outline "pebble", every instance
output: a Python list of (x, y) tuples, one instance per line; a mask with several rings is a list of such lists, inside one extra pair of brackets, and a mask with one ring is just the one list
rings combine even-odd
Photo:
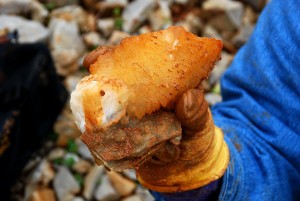
[(136, 175), (136, 171), (133, 169), (129, 169), (125, 170), (122, 172), (125, 176), (134, 181), (136, 181), (137, 180)]
[(164, 28), (168, 27), (168, 26), (172, 25), (171, 15), (171, 11), (169, 7), (169, 4), (171, 4), (167, 1), (158, 1), (159, 8), (150, 13), (148, 18), (152, 29), (154, 31)]
[(205, 93), (205, 98), (209, 105), (212, 106), (216, 104), (217, 103), (221, 102), (222, 100), (222, 98), (220, 94), (212, 93), (207, 93), (206, 95)]
[(248, 24), (244, 24), (241, 29), (239, 29), (238, 33), (233, 37), (232, 41), (235, 46), (239, 48), (246, 43), (251, 35), (254, 28), (255, 27), (251, 24), (247, 23)]
[(25, 199), (28, 199), (32, 194), (38, 184), (42, 184), (43, 186), (47, 186), (53, 179), (55, 175), (55, 173), (49, 162), (45, 159), (43, 159), (39, 165), (34, 169), (26, 180), (27, 186), (26, 184), (25, 191)]
[(98, 181), (99, 181), (100, 177), (104, 172), (104, 168), (105, 167), (101, 166), (94, 165), (90, 170), (86, 177), (85, 176), (84, 182), (83, 197), (89, 200), (92, 198), (93, 194), (94, 191)]
[(127, 196), (131, 194), (136, 188), (136, 183), (124, 177), (120, 174), (116, 172), (110, 171), (112, 172), (108, 172), (107, 174), (112, 184), (121, 196)]
[(55, 177), (54, 180), (53, 184), (56, 195), (57, 195), (58, 201), (65, 201), (74, 198), (74, 194), (78, 193), (80, 191), (80, 187), (79, 185), (71, 173), (67, 168), (62, 166), (63, 167), (59, 167), (58, 172)]
[(134, 1), (133, 1), (125, 7), (123, 12), (122, 15), (123, 21), (124, 19), (123, 26), (123, 31), (128, 32), (126, 33), (131, 33), (143, 23), (148, 17), (156, 5), (156, 1), (154, 0), (136, 0)]
[(75, 171), (81, 174), (84, 174), (88, 172), (92, 166), (90, 162), (89, 162), (85, 160), (81, 159), (76, 162), (75, 163), (72, 168)]
[(78, 60), (85, 50), (85, 46), (82, 39), (79, 34), (78, 26), (74, 20), (68, 21), (62, 19), (56, 18), (52, 18), (49, 27), (51, 31), (51, 38), (50, 43), (51, 51), (55, 64), (58, 75), (59, 74), (62, 76), (66, 76), (71, 73), (76, 71), (79, 67)]
[(133, 195), (128, 197), (127, 197), (121, 200), (124, 201), (145, 201), (138, 195)]
[(233, 58), (233, 55), (229, 54), (224, 51), (222, 51), (221, 56), (221, 60), (218, 62), (216, 64), (209, 78), (210, 85), (213, 86), (221, 77), (225, 71), (227, 69)]
[(76, 140), (76, 144), (78, 145), (78, 153), (85, 159), (87, 159), (91, 161), (94, 161), (94, 159), (86, 145), (80, 140)]
[(83, 39), (87, 47), (92, 48), (94, 48), (100, 46), (105, 45), (106, 42), (105, 39), (104, 39), (99, 36), (101, 35), (96, 32), (89, 32), (83, 35)]
[(64, 149), (60, 148), (56, 148), (52, 150), (49, 154), (47, 158), (51, 161), (59, 158), (63, 158), (66, 153), (66, 151)]
[(43, 23), (48, 16), (49, 14), (48, 10), (46, 9), (45, 8), (39, 1), (33, 0), (31, 6), (31, 18), (35, 21), (39, 21), (37, 22)]
[(201, 33), (201, 32), (203, 28), (203, 24), (200, 18), (194, 14), (192, 13), (188, 13), (184, 21), (179, 21), (181, 22), (176, 23), (176, 25), (181, 26), (182, 26), (188, 31), (195, 34)]
[(46, 188), (37, 188), (32, 194), (29, 200), (30, 201), (56, 201), (55, 195), (52, 189)]
[(35, 21), (31, 21), (26, 19), (22, 17), (16, 16), (0, 15), (0, 30), (7, 29), (10, 31), (18, 30), (19, 38), (19, 42), (22, 43), (28, 43), (45, 42), (47, 41), (49, 36), (49, 32), (47, 28), (45, 27), (40, 23)]
[(107, 175), (105, 175), (101, 178), (101, 182), (98, 186), (95, 191), (94, 197), (99, 201), (106, 200), (116, 200), (121, 197), (120, 196), (113, 186), (111, 184), (109, 179)]
[(21, 0), (23, 1), (17, 0), (0, 0), (0, 14), (18, 15), (22, 15), (27, 13), (30, 12), (31, 8), (32, 0)]
[(103, 19), (98, 19), (97, 22), (97, 27), (99, 31), (101, 31), (102, 34), (106, 37), (110, 36), (110, 35), (113, 31), (115, 27), (115, 20), (112, 18), (101, 18)]
[(111, 35), (111, 36), (108, 41), (107, 43), (111, 45), (115, 45), (119, 44), (122, 39), (126, 37), (130, 36), (130, 35), (126, 33), (121, 31), (115, 30)]
[(242, 3), (237, 1), (227, 0), (208, 0), (203, 3), (203, 9), (206, 11), (211, 11), (213, 12), (218, 11), (222, 13), (217, 15), (216, 15), (209, 20), (209, 24), (213, 26), (217, 29), (221, 31), (227, 30), (231, 31), (239, 28), (241, 25), (244, 13), (244, 8)]

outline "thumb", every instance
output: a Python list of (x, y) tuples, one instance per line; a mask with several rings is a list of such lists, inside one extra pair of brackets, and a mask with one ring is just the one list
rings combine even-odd
[(183, 133), (189, 135), (201, 131), (206, 122), (209, 117), (208, 106), (207, 102), (205, 101), (203, 92), (201, 90), (197, 89), (190, 89), (183, 93), (179, 98), (176, 103), (175, 113), (183, 128)]

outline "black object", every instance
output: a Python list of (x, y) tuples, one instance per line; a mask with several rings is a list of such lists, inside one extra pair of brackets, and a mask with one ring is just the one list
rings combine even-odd
[(52, 131), (53, 125), (64, 104), (68, 97), (68, 93), (61, 83), (56, 73), (48, 48), (42, 44), (15, 44), (8, 42), (0, 44), (0, 200), (9, 200), (10, 194), (10, 187), (20, 175), (21, 171), (33, 152), (39, 148), (43, 141)]

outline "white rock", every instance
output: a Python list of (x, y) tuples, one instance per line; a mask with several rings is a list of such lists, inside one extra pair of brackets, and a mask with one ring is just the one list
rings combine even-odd
[(217, 15), (210, 20), (209, 23), (219, 30), (228, 30), (230, 31), (239, 28), (241, 25), (244, 13), (244, 8), (242, 3), (237, 1), (229, 0), (208, 0), (203, 3), (203, 9), (207, 11), (211, 10), (213, 11), (218, 10), (223, 12), (223, 14), (219, 15)]
[(73, 153), (68, 153), (64, 156), (64, 160), (68, 160), (68, 159), (72, 158), (72, 159), (75, 163), (79, 161), (80, 159), (78, 155)]
[(135, 0), (137, 1), (133, 1), (127, 6), (126, 6), (122, 14), (122, 17), (124, 21), (123, 24), (123, 31), (130, 33), (134, 31), (139, 25), (146, 20), (153, 9), (156, 5), (156, 1), (154, 0)]
[(186, 30), (195, 34), (199, 34), (197, 33), (201, 32), (202, 28), (203, 28), (203, 24), (200, 18), (194, 14), (193, 13), (189, 13), (186, 17), (184, 21), (179, 22), (175, 25), (182, 26), (186, 29)]
[(107, 175), (104, 175), (101, 180), (101, 182), (98, 186), (95, 192), (94, 197), (97, 198), (95, 199), (100, 201), (105, 200), (116, 200), (121, 196), (118, 193), (111, 184)]
[(265, 6), (268, 1), (269, 0), (242, 0), (245, 2), (249, 4), (256, 10), (260, 10)]
[(150, 194), (149, 190), (148, 190), (144, 188), (143, 188), (139, 185), (136, 191), (137, 192), (135, 193), (141, 197), (143, 201), (155, 201), (154, 197)]
[(140, 27), (138, 31), (139, 35), (140, 34), (148, 33), (152, 31), (149, 25), (145, 25), (141, 27)]
[(116, 30), (114, 31), (113, 32), (110, 38), (109, 38), (107, 43), (111, 45), (115, 45), (119, 44), (122, 39), (126, 37), (129, 37), (130, 35), (126, 33), (121, 31)]
[(246, 43), (251, 35), (254, 28), (255, 27), (251, 24), (244, 24), (239, 30), (237, 34), (233, 37), (232, 41), (235, 46), (239, 48)]
[(78, 153), (84, 158), (89, 160), (94, 161), (94, 159), (91, 154), (89, 150), (85, 144), (80, 140), (77, 140), (76, 142), (78, 146)]
[(208, 24), (208, 25), (205, 26), (203, 30), (202, 36), (204, 37), (208, 37), (212, 38), (221, 39), (222, 41), (222, 37), (221, 36), (215, 28)]
[(31, 194), (33, 195), (31, 195), (29, 200), (32, 201), (56, 201), (55, 195), (52, 189), (48, 188), (38, 188)]
[(28, 20), (22, 17), (16, 16), (0, 15), (0, 30), (7, 29), (10, 31), (17, 30), (18, 30), (19, 36), (19, 42), (22, 43), (46, 42), (48, 38), (49, 34), (49, 32), (41, 23), (33, 21)]
[(221, 95), (214, 93), (208, 93), (206, 94), (205, 95), (205, 100), (207, 101), (210, 106), (212, 106), (216, 104), (217, 103), (221, 102), (222, 100), (222, 99)]
[(53, 150), (49, 153), (48, 158), (50, 160), (54, 160), (59, 158), (63, 158), (66, 152), (64, 149), (60, 148), (57, 148)]
[(87, 175), (84, 180), (84, 187), (83, 194), (84, 198), (88, 199), (89, 201), (92, 198), (97, 182), (104, 171), (104, 167), (103, 166), (99, 166), (95, 165), (96, 166), (92, 167)]
[(51, 51), (55, 64), (58, 74), (65, 76), (72, 72), (76, 71), (79, 67), (78, 60), (85, 50), (84, 44), (79, 34), (78, 26), (75, 21), (66, 21), (62, 19), (52, 18), (49, 27), (51, 31), (51, 36), (50, 45)]
[[(77, 85), (83, 77), (84, 76), (82, 72), (76, 72), (72, 74), (71, 74), (68, 76), (66, 78), (64, 82), (64, 83), (66, 87), (69, 92), (70, 93), (75, 90), (75, 89)], [(82, 60), (80, 63), (82, 64)]]
[(75, 196), (73, 195), (77, 193), (80, 191), (80, 187), (79, 185), (68, 169), (64, 167), (60, 167), (54, 179), (53, 186), (54, 184), (54, 189), (56, 193), (58, 200), (59, 201), (63, 201), (70, 200)]
[(128, 0), (105, 0), (106, 3), (117, 4), (122, 6), (126, 6), (128, 4)]
[(72, 168), (75, 171), (81, 174), (83, 174), (87, 173), (90, 169), (92, 165), (88, 161), (81, 159), (75, 163)]
[(85, 43), (88, 47), (96, 47), (101, 45), (105, 45), (106, 41), (102, 38), (100, 36), (97, 32), (89, 32), (83, 35), (83, 39)]
[(140, 195), (134, 195), (127, 197), (121, 200), (124, 201), (144, 201), (141, 197)]
[(97, 22), (97, 27), (105, 37), (108, 37), (113, 32), (115, 24), (115, 20), (112, 18), (105, 18), (101, 19), (98, 19)]
[(43, 23), (46, 18), (47, 17), (49, 13), (47, 9), (45, 9), (45, 7), (39, 2), (34, 0), (33, 2), (32, 0), (31, 9), (31, 16), (33, 20), (38, 21), (42, 23)]
[(74, 201), (86, 201), (81, 197), (75, 197), (71, 200)]
[(41, 183), (42, 184), (45, 186), (47, 186), (53, 179), (55, 175), (55, 173), (50, 164), (47, 160), (44, 159), (31, 173), (31, 174), (26, 182), (25, 191), (25, 200), (29, 198), (32, 194), (33, 192), (36, 188), (37, 184)]
[(221, 59), (220, 61), (216, 63), (216, 65), (211, 74), (209, 78), (209, 81), (211, 85), (214, 85), (221, 77), (225, 71), (227, 69), (233, 58), (233, 55), (229, 54), (224, 51), (222, 51), (221, 55)]
[(158, 5), (159, 5), (158, 9), (157, 9), (149, 14), (149, 18), (148, 18), (151, 25), (151, 28), (154, 30), (159, 30), (165, 28), (172, 25), (171, 12), (169, 5), (170, 7), (170, 2), (166, 1), (158, 1)]
[(92, 17), (94, 16), (92, 15), (88, 15), (88, 13), (79, 6), (77, 5), (68, 5), (70, 6), (66, 6), (53, 10), (51, 13), (51, 17), (53, 18), (57, 18), (62, 19), (68, 21), (75, 21), (81, 31), (94, 31), (96, 27), (96, 19)]
[(12, 14), (17, 15), (24, 14), (28, 13), (31, 9), (31, 6), (32, 0), (0, 0), (0, 14)]
[(126, 177), (127, 177), (132, 180), (137, 180), (136, 175), (136, 171), (133, 169), (128, 169), (122, 172)]
[(107, 174), (112, 184), (121, 196), (127, 196), (131, 194), (136, 188), (136, 183), (122, 176), (119, 173), (115, 172), (111, 171), (113, 172), (108, 172)]

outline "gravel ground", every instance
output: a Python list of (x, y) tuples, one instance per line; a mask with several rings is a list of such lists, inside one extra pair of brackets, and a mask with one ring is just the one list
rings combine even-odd
[[(107, 0), (103, 1), (91, 0), (25, 0), (21, 1), (17, 0), (6, 1), (0, 0), (0, 30), (7, 28), (11, 30), (18, 28), (21, 43), (32, 42), (43, 42), (48, 44), (58, 73), (63, 79), (65, 85), (69, 92), (73, 90), (80, 79), (88, 73), (82, 68), (82, 60), (87, 53), (100, 45), (114, 45), (119, 43), (121, 39), (125, 37), (162, 29), (172, 25), (178, 25), (199, 36), (212, 37), (221, 39), (224, 44), (222, 55), (222, 60), (218, 63), (208, 79), (203, 82), (206, 99), (211, 106), (221, 101), (219, 80), (221, 76), (231, 62), (239, 48), (247, 41), (254, 27), (261, 10), (267, 2), (263, 0), (246, 0), (242, 1), (222, 0), (209, 0), (205, 1), (187, 0)], [(134, 170), (130, 170), (120, 173), (108, 172), (102, 167), (97, 166), (86, 147), (79, 139), (80, 133), (75, 124), (68, 103), (59, 117), (54, 128), (55, 132), (50, 134), (43, 147), (35, 153), (24, 169), (21, 176), (12, 189), (12, 196), (14, 200), (46, 201), (60, 201), (107, 200), (138, 201), (150, 201), (154, 200), (147, 190), (142, 187), (136, 180)]]

